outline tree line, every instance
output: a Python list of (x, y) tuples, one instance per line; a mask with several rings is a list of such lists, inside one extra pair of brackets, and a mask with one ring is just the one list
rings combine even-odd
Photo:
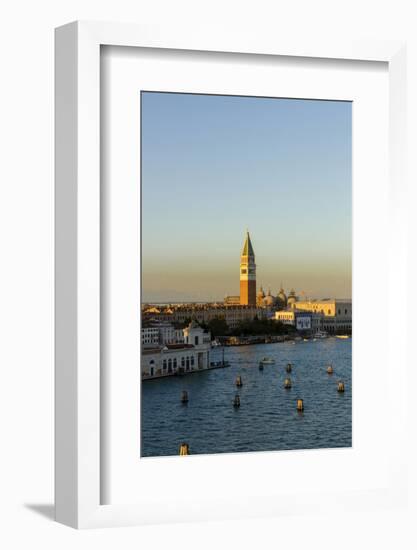
[(200, 326), (205, 329), (210, 331), (212, 339), (222, 336), (235, 336), (266, 335), (268, 336), (288, 334), (296, 332), (295, 327), (290, 325), (286, 325), (279, 321), (264, 319), (260, 319), (256, 317), (252, 320), (246, 320), (239, 323), (237, 327), (230, 329), (223, 317), (216, 317), (205, 323), (200, 323)]

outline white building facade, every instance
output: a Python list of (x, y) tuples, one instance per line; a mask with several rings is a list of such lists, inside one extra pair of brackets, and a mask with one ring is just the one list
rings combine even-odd
[(315, 333), (323, 328), (322, 324), (324, 318), (323, 314), (293, 309), (282, 310), (275, 312), (275, 320), (287, 325), (294, 326), (297, 330)]
[(144, 326), (142, 326), (141, 333), (141, 338), (142, 346), (147, 347), (163, 346), (167, 344), (171, 344), (184, 342), (183, 329), (176, 328), (172, 323), (154, 321), (156, 322), (149, 322)]
[(158, 328), (154, 327), (142, 327), (141, 332), (141, 342), (143, 347), (153, 347), (159, 345), (159, 332)]
[(210, 333), (205, 331), (193, 320), (189, 326), (183, 330), (185, 342), (183, 343), (167, 344), (159, 348), (150, 349), (143, 348), (141, 356), (141, 373), (142, 379), (150, 379), (180, 374), (184, 374), (204, 370), (210, 367), (210, 356), (211, 342)]
[(325, 299), (319, 300), (300, 301), (293, 305), (294, 309), (306, 311), (313, 313), (322, 315), (321, 329), (333, 334), (338, 334), (345, 333), (350, 334), (352, 330), (352, 303), (351, 299)]

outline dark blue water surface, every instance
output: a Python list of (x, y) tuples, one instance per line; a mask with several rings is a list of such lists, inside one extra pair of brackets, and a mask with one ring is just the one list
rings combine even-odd
[[(334, 338), (321, 340), (279, 343), (225, 348), (225, 359), (231, 363), (231, 367), (142, 382), (142, 456), (176, 455), (181, 442), (188, 442), (191, 454), (339, 447), (350, 447), (352, 439), (351, 404), (351, 371), (352, 341)], [(275, 365), (265, 365), (263, 371), (258, 370), (258, 362), (266, 356), (275, 358)], [(222, 360), (222, 348), (214, 348), (210, 354), (210, 361)], [(188, 390), (189, 401), (186, 406), (179, 401), (182, 390)], [(231, 405), (236, 392), (240, 395), (241, 405), (237, 410)], [(303, 398), (305, 411), (300, 414), (296, 409), (297, 398)], [(345, 382), (345, 394), (337, 393), (337, 381)], [(292, 386), (290, 390), (283, 389), (286, 376), (291, 378)], [(328, 363), (333, 364), (334, 374), (329, 376), (325, 371)], [(243, 386), (236, 389), (235, 380), (238, 375), (242, 376)], [(284, 369), (288, 362), (293, 363), (293, 371), (288, 375)]]

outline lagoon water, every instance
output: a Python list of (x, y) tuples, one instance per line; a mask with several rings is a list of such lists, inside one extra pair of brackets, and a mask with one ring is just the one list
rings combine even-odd
[[(351, 412), (352, 396), (352, 340), (332, 337), (324, 340), (291, 342), (225, 348), (225, 359), (231, 363), (230, 367), (142, 382), (141, 449), (142, 456), (177, 455), (181, 442), (188, 442), (191, 454), (200, 454), (321, 448), (350, 447), (352, 443), (352, 416)], [(275, 365), (265, 365), (263, 371), (258, 370), (259, 361), (266, 356), (275, 358)], [(222, 348), (214, 348), (210, 353), (210, 361), (222, 360)], [(179, 401), (182, 390), (188, 390), (189, 402), (185, 405)], [(241, 407), (236, 409), (231, 405), (236, 392), (240, 395)], [(297, 412), (296, 404), (298, 397), (304, 400), (304, 413)], [(345, 393), (337, 393), (338, 380), (345, 382)], [(292, 388), (288, 390), (284, 389), (284, 379), (291, 378)], [(240, 375), (244, 385), (238, 389), (235, 385), (235, 378)], [(330, 362), (334, 367), (334, 375), (326, 374), (326, 367)], [(292, 372), (288, 375), (284, 369), (288, 362), (293, 364)]]

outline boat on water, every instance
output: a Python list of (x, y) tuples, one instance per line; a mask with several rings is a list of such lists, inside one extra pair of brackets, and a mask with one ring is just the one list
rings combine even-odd
[(328, 338), (328, 333), (324, 331), (318, 330), (314, 335), (314, 339), (323, 339)]
[(228, 367), (230, 366), (230, 362), (226, 360), (225, 359), (225, 350), (223, 346), (222, 355), (222, 360), (220, 361), (211, 361), (208, 368), (211, 369), (219, 368)]
[(211, 344), (212, 347), (220, 347), (223, 345), (216, 339), (212, 341)]
[(343, 339), (348, 339), (351, 337), (348, 335), (336, 335), (336, 338)]
[(260, 361), (260, 365), (275, 364), (275, 360), (272, 358), (268, 357), (265, 357)]
[(208, 368), (217, 368), (228, 367), (230, 366), (230, 362), (228, 361), (217, 361), (213, 362), (214, 361), (210, 362), (210, 367)]

